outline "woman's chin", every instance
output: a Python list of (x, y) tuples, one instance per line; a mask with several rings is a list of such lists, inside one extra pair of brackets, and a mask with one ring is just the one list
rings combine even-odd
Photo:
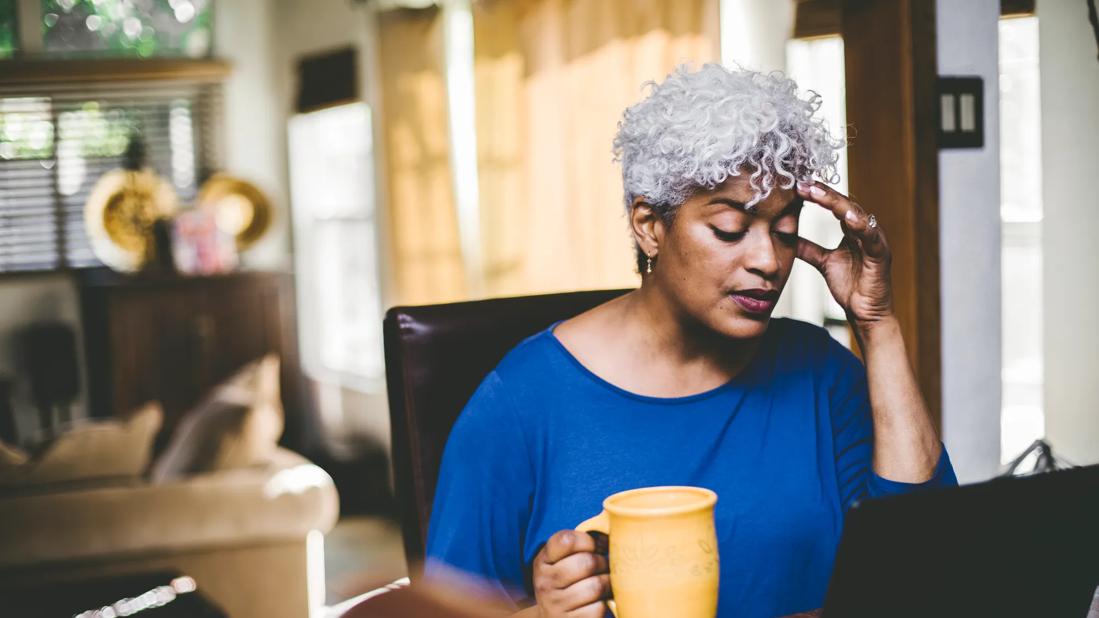
[(741, 315), (724, 315), (714, 330), (726, 337), (736, 339), (753, 339), (763, 336), (767, 329), (771, 317), (769, 312), (765, 315), (753, 314), (749, 316)]

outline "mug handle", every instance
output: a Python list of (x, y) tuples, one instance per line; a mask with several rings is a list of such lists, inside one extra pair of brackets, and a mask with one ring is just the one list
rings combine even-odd
[[(609, 536), (610, 532), (610, 522), (608, 513), (605, 510), (597, 515), (583, 522), (574, 529), (582, 532), (599, 532)], [(609, 598), (606, 603), (613, 615), (618, 617), (615, 600)]]

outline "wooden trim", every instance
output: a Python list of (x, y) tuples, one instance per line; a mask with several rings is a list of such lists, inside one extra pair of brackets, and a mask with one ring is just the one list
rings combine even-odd
[(15, 52), (16, 56), (41, 52), (43, 47), (42, 4), (41, 0), (15, 0), (18, 43)]
[[(798, 0), (795, 10), (794, 38), (808, 38), (839, 35), (841, 31), (842, 0)], [(1013, 17), (1035, 15), (1035, 0), (1000, 0), (1001, 17), (1011, 16)]]
[(938, 117), (936, 8), (935, 0), (912, 0), (909, 6), (912, 84), (912, 109), (913, 159), (909, 172), (912, 176), (915, 253), (915, 287), (917, 322), (916, 327), (919, 362), (915, 369), (935, 425), (942, 432), (942, 375), (940, 250)]
[(809, 38), (839, 35), (841, 30), (841, 0), (799, 0), (795, 8), (794, 38)]
[(98, 83), (148, 81), (172, 81), (217, 82), (223, 81), (231, 74), (231, 64), (226, 60), (156, 59), (103, 59), (53, 60), (38, 59), (34, 60), (12, 60), (0, 62), (0, 89), (16, 87), (66, 85), (74, 83)]
[(936, 425), (941, 427), (941, 355), (938, 184), (938, 151), (936, 143), (936, 81), (935, 0), (844, 0), (841, 31), (845, 41), (847, 117), (856, 132), (848, 152), (850, 194), (876, 215), (886, 231), (894, 255), (893, 276), (895, 310), (902, 326), (910, 360)]
[(1034, 15), (1036, 11), (1035, 6), (1035, 0), (1000, 0), (1001, 12), (1001, 17), (1008, 16), (1025, 16)]

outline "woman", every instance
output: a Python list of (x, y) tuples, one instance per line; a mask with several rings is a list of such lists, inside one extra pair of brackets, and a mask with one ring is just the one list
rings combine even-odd
[[(812, 177), (834, 182), (838, 144), (815, 116), (819, 98), (799, 99), (795, 83), (782, 77), (707, 65), (695, 72), (680, 68), (624, 114), (613, 148), (622, 166), (629, 223), (636, 242), (641, 288), (531, 337), (516, 347), (484, 381), (455, 425), (444, 456), (428, 541), (428, 576), (449, 567), (479, 575), (535, 616), (601, 617), (608, 588), (607, 563), (593, 537), (570, 529), (600, 511), (605, 496), (634, 487), (695, 484), (718, 493), (715, 519), (721, 558), (719, 616), (773, 617), (813, 609), (822, 604), (845, 513), (854, 500), (957, 483), (908, 362), (891, 298), (888, 243), (873, 215)], [(798, 257), (817, 268), (849, 318), (867, 365), (816, 326), (769, 317)], [(840, 222), (846, 239), (831, 251), (798, 237), (798, 217), (805, 200), (830, 210)]]

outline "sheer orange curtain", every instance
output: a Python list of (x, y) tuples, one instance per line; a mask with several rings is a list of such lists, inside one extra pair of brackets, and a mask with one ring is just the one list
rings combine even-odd
[(395, 282), (395, 304), (423, 304), (464, 299), (466, 292), (466, 282), (459, 239), (449, 156), (447, 102), (442, 43), (442, 21), (436, 8), (421, 10), (398, 10), (380, 13), (378, 19), (384, 162), (387, 185), (388, 259)]
[[(611, 144), (622, 110), (642, 96), (641, 83), (662, 78), (681, 62), (701, 63), (717, 58), (717, 0), (479, 0), (473, 3), (477, 158), (484, 291), (494, 296), (592, 288), (629, 287), (637, 284), (631, 241), (624, 214), (620, 170), (612, 161)], [(389, 257), (399, 303), (434, 303), (464, 298), (468, 289), (459, 237), (449, 153), (442, 23), (438, 9), (389, 11), (378, 15), (384, 161), (388, 187)]]
[(476, 104), (480, 200), (486, 290), (494, 296), (590, 288), (630, 287), (637, 284), (631, 238), (624, 213), (620, 169), (612, 160), (611, 145), (623, 109), (643, 96), (642, 82), (661, 79), (681, 62), (701, 63), (718, 58), (716, 0), (491, 0), (474, 4)]

